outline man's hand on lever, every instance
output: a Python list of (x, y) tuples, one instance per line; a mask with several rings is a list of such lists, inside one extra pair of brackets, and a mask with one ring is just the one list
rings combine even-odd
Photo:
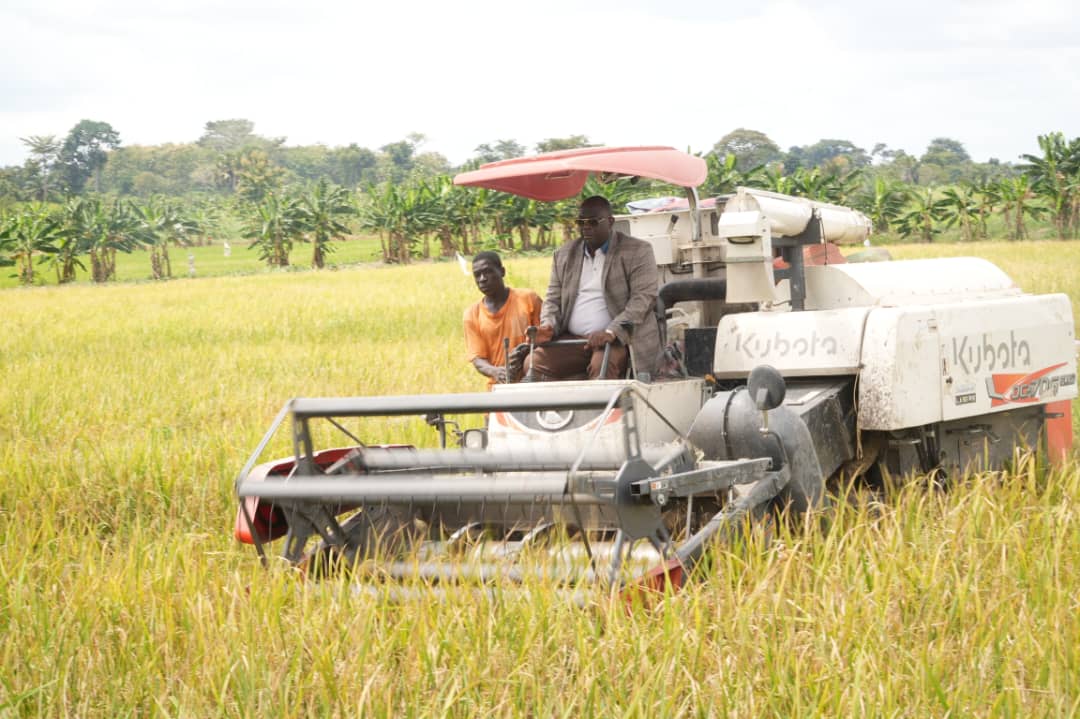
[(527, 343), (520, 343), (510, 351), (509, 358), (510, 376), (515, 379), (519, 377), (523, 368), (523, 364), (530, 351), (530, 345)]
[(587, 337), (586, 346), (587, 350), (595, 350), (602, 349), (605, 345), (610, 344), (615, 342), (617, 338), (613, 332), (609, 330), (603, 330), (590, 333)]

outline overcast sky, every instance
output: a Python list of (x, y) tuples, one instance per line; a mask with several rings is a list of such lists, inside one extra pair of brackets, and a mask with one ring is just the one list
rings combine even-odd
[(276, 0), (4, 0), (0, 11), (0, 165), (21, 164), (28, 155), (18, 137), (53, 134), (62, 137), (82, 118), (109, 122), (127, 145), (195, 141), (209, 120), (247, 118), (261, 135), (286, 137), (288, 145), (309, 144), (380, 146), (419, 131), (429, 139), (422, 149), (441, 152), (455, 165), (469, 158), (477, 144), (512, 138), (529, 147), (545, 138), (581, 134), (602, 144), (660, 144), (705, 151), (728, 132), (740, 126), (763, 131), (784, 149), (830, 137), (849, 140), (869, 151), (878, 142), (919, 155), (934, 136), (960, 140), (975, 160), (1015, 161), (1020, 153), (1037, 151), (1036, 136), (1053, 130), (1080, 137), (1080, 1), (1026, 0), (1022, 3), (975, 0), (849, 0), (726, 2), (722, 0), (562, 2), (406, 0), (285, 2)]

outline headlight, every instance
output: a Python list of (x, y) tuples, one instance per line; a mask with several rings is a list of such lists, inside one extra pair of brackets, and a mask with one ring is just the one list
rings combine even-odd
[(462, 442), (463, 447), (471, 449), (482, 449), (486, 448), (487, 440), (487, 429), (468, 429), (463, 433)]

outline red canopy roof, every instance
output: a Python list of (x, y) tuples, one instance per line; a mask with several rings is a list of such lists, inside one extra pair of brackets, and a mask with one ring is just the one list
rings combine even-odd
[(459, 174), (453, 179), (456, 185), (484, 187), (543, 201), (553, 201), (572, 197), (580, 193), (590, 172), (608, 173), (654, 179), (685, 187), (695, 187), (703, 182), (707, 173), (705, 160), (668, 147), (648, 146), (644, 147), (614, 147), (584, 148), (548, 153), (526, 158), (517, 158), (486, 164), (474, 171)]

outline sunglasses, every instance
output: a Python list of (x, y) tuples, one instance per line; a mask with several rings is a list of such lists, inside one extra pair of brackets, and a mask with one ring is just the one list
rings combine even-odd
[(575, 224), (580, 228), (587, 226), (595, 228), (608, 218), (579, 218), (575, 220)]

